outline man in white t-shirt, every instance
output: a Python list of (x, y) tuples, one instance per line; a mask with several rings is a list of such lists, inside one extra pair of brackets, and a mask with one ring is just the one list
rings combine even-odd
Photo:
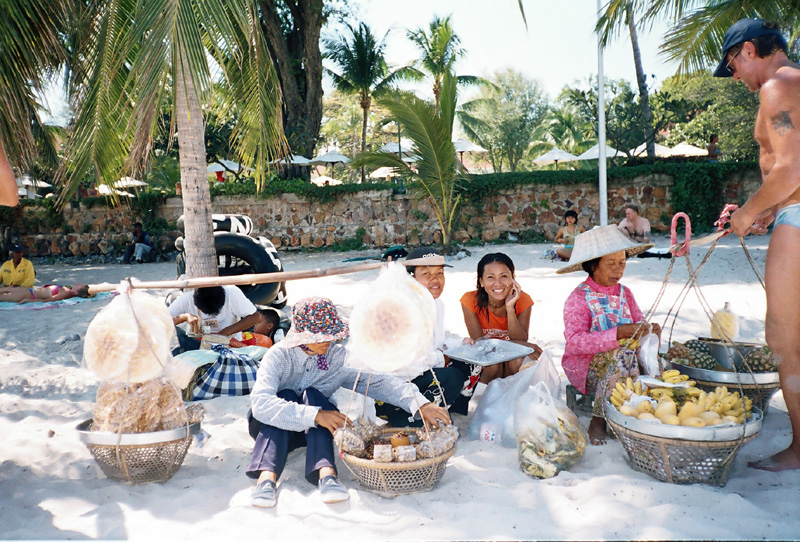
[[(187, 330), (198, 335), (202, 333), (212, 333), (231, 337), (240, 341), (242, 332), (257, 324), (259, 317), (255, 305), (249, 301), (237, 286), (214, 286), (186, 292), (176, 299), (168, 308), (176, 326), (186, 324)], [(199, 349), (199, 341), (187, 341), (185, 334), (178, 333), (182, 350)]]

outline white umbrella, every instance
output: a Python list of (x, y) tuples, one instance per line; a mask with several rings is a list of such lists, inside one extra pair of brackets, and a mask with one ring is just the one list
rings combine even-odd
[(422, 158), (418, 155), (414, 154), (409, 154), (411, 155), (403, 156), (401, 157), (402, 162), (409, 164), (413, 164), (419, 161)]
[(337, 164), (346, 164), (351, 161), (348, 157), (334, 150), (325, 153), (312, 159), (310, 163), (313, 165), (330, 165), (330, 172), (332, 177), (334, 167)]
[(273, 161), (269, 163), (273, 165), (280, 164), (307, 165), (311, 165), (311, 161), (301, 155), (296, 155), (292, 154), (280, 159), (273, 160)]
[(147, 183), (136, 179), (131, 177), (122, 177), (117, 181), (112, 184), (116, 188), (123, 188), (136, 187), (147, 186)]
[(474, 152), (481, 153), (488, 152), (486, 149), (474, 143), (463, 138), (458, 139), (453, 141), (456, 152), (460, 153), (469, 152)]
[(385, 152), (395, 154), (410, 155), (414, 153), (413, 146), (413, 142), (406, 138), (402, 138), (400, 142), (399, 147), (397, 142), (391, 142), (384, 145), (379, 149), (381, 152)]
[(333, 186), (342, 184), (342, 181), (323, 175), (313, 179), (311, 179), (311, 182), (318, 186)]
[(37, 180), (30, 175), (26, 174), (17, 179), (17, 186), (31, 186), (35, 188), (47, 188), (52, 187), (52, 185), (43, 181)]
[[(654, 145), (656, 157), (666, 157), (671, 156), (672, 149), (668, 147), (655, 143)], [(646, 143), (642, 143), (642, 144), (629, 151), (632, 156), (646, 156)]]
[(134, 197), (134, 195), (124, 191), (118, 190), (114, 190), (107, 185), (101, 184), (98, 188), (98, 192), (100, 195), (109, 196), (115, 194), (118, 196), (130, 197)]
[[(597, 144), (592, 147), (580, 155), (575, 159), (579, 160), (595, 160), (599, 159), (599, 144)], [(625, 154), (607, 145), (606, 146), (606, 157), (614, 157)]]
[(381, 167), (370, 173), (369, 178), (385, 178), (390, 177), (399, 176), (395, 168), (386, 166), (385, 167)]
[(554, 148), (546, 153), (534, 159), (532, 163), (539, 165), (545, 165), (556, 164), (557, 167), (558, 162), (573, 161), (577, 159), (576, 156), (557, 148)]
[(252, 168), (246, 168), (237, 163), (233, 161), (223, 159), (208, 165), (207, 169), (207, 173), (225, 172), (229, 170), (237, 172), (241, 170), (252, 171)]
[(675, 146), (671, 151), (671, 156), (708, 156), (708, 150), (704, 149), (694, 146), (686, 142), (682, 142)]

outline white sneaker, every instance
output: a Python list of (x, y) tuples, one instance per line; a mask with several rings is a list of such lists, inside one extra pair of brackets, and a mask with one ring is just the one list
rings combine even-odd
[(349, 494), (347, 490), (339, 480), (334, 475), (329, 475), (319, 480), (318, 485), (322, 501), (327, 504), (330, 504), (345, 501), (349, 499)]

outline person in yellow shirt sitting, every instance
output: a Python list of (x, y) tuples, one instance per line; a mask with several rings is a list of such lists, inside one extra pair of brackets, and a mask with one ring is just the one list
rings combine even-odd
[(0, 285), (5, 286), (19, 286), (27, 288), (33, 287), (35, 276), (33, 263), (23, 257), (23, 248), (18, 245), (12, 245), (11, 250), (12, 259), (5, 262), (0, 269)]

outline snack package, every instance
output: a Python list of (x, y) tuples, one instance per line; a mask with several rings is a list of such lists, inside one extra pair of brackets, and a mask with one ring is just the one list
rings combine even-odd
[(514, 424), (519, 460), (523, 472), (537, 478), (550, 478), (575, 464), (582, 456), (586, 450), (587, 437), (575, 414), (558, 398), (548, 388), (544, 382), (539, 382), (518, 398), (514, 410)]
[(438, 456), (448, 451), (455, 446), (458, 436), (458, 429), (453, 425), (443, 425), (438, 429), (429, 431), (424, 428), (417, 429), (416, 434), (419, 441), (416, 451), (416, 459), (422, 459)]
[[(104, 382), (98, 387), (97, 398), (94, 411), (92, 430), (119, 433), (140, 433), (175, 429), (191, 422), (180, 393), (175, 384), (165, 377), (160, 377), (138, 384), (126, 384), (115, 382)], [(202, 419), (202, 409), (198, 414), (193, 412), (192, 417)]]

